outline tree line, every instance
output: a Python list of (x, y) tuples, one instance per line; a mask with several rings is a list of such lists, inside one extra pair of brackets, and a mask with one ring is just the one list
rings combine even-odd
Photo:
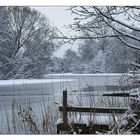
[(78, 52), (76, 52), (70, 49), (68, 49), (65, 53), (63, 58), (55, 58), (54, 56), (53, 63), (51, 64), (52, 68), (52, 72), (57, 73), (126, 73), (134, 70), (134, 68), (131, 64), (131, 62), (135, 62), (137, 60), (138, 63), (140, 63), (139, 59), (140, 53), (135, 50), (131, 48), (129, 48), (124, 44), (117, 38), (105, 38), (107, 39), (96, 40), (90, 39), (82, 40), (78, 41), (80, 42), (78, 46)]
[[(8, 7), (0, 7), (0, 79), (23, 78), (41, 78), (44, 73), (48, 73), (52, 72), (57, 73), (63, 72), (82, 73), (102, 73), (106, 72), (117, 73), (128, 72), (133, 69), (131, 63), (135, 64), (140, 63), (140, 52), (139, 54), (140, 46), (140, 31), (139, 27), (140, 19), (140, 8), (136, 6), (73, 6), (69, 8), (70, 12), (76, 16), (72, 25), (68, 27), (83, 36), (77, 36), (67, 37), (63, 35), (60, 30), (58, 37), (58, 32), (57, 28), (51, 26), (48, 18), (47, 18), (39, 12), (29, 7), (19, 7), (21, 6), (14, 7), (10, 6)], [(75, 40), (79, 40), (79, 44), (78, 53), (71, 50), (67, 50), (63, 58), (59, 58), (53, 57), (53, 52), (64, 43), (69, 42), (74, 42)], [(61, 39), (60, 44), (58, 40), (55, 39)]]
[[(125, 72), (129, 72), (129, 70), (133, 70), (132, 64), (139, 65), (140, 61), (140, 34), (140, 30), (139, 26), (140, 22), (140, 6), (71, 6), (69, 9), (71, 13), (75, 15), (74, 23), (68, 26), (80, 35), (70, 37), (62, 36), (58, 38), (72, 41), (79, 40), (83, 43), (79, 45), (79, 52), (77, 55), (80, 59), (75, 58), (80, 62), (72, 62), (67, 65), (65, 63), (66, 61), (70, 62), (69, 57), (67, 57), (67, 51), (61, 63), (66, 67), (70, 67), (63, 71), (74, 72), (75, 70), (70, 69), (79, 69), (77, 71), (84, 73), (89, 72), (117, 72), (121, 73)], [(72, 56), (71, 60), (75, 59)], [(78, 36), (81, 35), (83, 36)]]

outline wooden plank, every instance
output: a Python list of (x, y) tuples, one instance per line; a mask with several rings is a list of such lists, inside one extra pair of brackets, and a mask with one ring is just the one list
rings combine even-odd
[[(104, 113), (116, 113), (120, 114), (124, 113), (127, 109), (128, 108), (120, 108), (122, 109), (116, 108), (96, 108), (82, 107), (67, 107), (67, 112), (89, 112)], [(59, 108), (59, 111), (64, 111), (64, 109), (61, 105)]]
[(102, 95), (105, 96), (109, 96), (122, 97), (129, 97), (129, 93), (106, 93)]

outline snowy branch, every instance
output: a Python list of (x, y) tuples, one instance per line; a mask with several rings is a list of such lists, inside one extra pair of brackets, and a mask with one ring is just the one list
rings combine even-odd
[(140, 68), (140, 64), (133, 62), (131, 62), (132, 65), (137, 67)]
[(124, 26), (125, 27), (126, 27), (135, 31), (136, 31), (140, 32), (140, 29), (138, 28), (133, 27), (125, 23), (120, 21), (108, 16), (102, 12), (101, 13), (101, 9), (100, 11), (96, 6), (93, 6), (102, 16), (106, 18), (119, 24)]

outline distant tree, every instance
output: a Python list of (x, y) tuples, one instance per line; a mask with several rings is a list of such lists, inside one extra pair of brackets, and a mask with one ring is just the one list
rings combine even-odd
[(86, 62), (85, 63), (89, 62), (94, 58), (97, 53), (99, 48), (98, 49), (97, 42), (93, 40), (85, 40), (83, 44), (79, 44), (79, 48), (78, 49), (79, 54), (82, 60), (82, 62)]
[(98, 53), (92, 61), (91, 59), (91, 62), (89, 64), (89, 73), (104, 73), (105, 71), (105, 57), (106, 57), (104, 52), (103, 54), (103, 50), (99, 50)]
[(116, 38), (113, 38), (109, 40), (109, 44), (108, 44), (106, 53), (105, 54), (105, 66), (106, 72), (120, 73), (124, 73), (128, 72), (128, 71), (131, 67), (131, 62), (134, 61), (135, 57), (133, 53), (133, 49), (127, 48), (127, 46), (120, 41), (120, 40)]
[(63, 63), (62, 63), (64, 59), (62, 58), (56, 57), (52, 57), (52, 59), (49, 70), (48, 72), (51, 73), (61, 73), (63, 68)]
[(63, 61), (61, 63), (63, 73), (64, 72), (77, 72), (78, 69), (77, 68), (79, 64), (80, 60), (80, 59), (76, 52), (69, 49), (65, 52)]

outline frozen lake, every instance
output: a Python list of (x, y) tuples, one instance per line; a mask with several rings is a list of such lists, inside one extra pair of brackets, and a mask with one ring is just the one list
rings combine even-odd
[(89, 94), (89, 90), (87, 93), (86, 89), (91, 88), (90, 94), (99, 95), (99, 94), (108, 92), (108, 85), (113, 87), (113, 88), (118, 85), (119, 78), (121, 77), (121, 74), (50, 74), (43, 76), (47, 79), (29, 80), (1, 80), (0, 83), (0, 104), (2, 109), (6, 108), (11, 107), (12, 101), (15, 100), (19, 103), (26, 103), (30, 100), (30, 103), (39, 103), (43, 101), (47, 102), (48, 98), (53, 100), (59, 103), (63, 90), (68, 90), (68, 93), (72, 95), (73, 94), (82, 94), (85, 96)]
[[(2, 128), (0, 129), (1, 133), (6, 133), (5, 130), (7, 123), (6, 123), (8, 119), (10, 120), (12, 121), (12, 117), (11, 119), (10, 116), (12, 116), (12, 112), (13, 102), (16, 102), (17, 105), (28, 106), (32, 108), (33, 112), (40, 121), (41, 121), (44, 113), (42, 112), (47, 112), (47, 114), (49, 110), (49, 115), (51, 114), (54, 118), (55, 122), (56, 121), (59, 111), (58, 112), (58, 107), (61, 103), (62, 99), (62, 94), (63, 90), (67, 90), (68, 92), (68, 104), (71, 105), (93, 106), (97, 106), (104, 107), (102, 106), (111, 107), (115, 106), (119, 107), (123, 106), (127, 106), (128, 98), (122, 98), (124, 99), (117, 97), (118, 98), (110, 97), (103, 97), (102, 95), (105, 93), (113, 92), (117, 90), (118, 88), (119, 80), (122, 75), (120, 74), (49, 74), (44, 76), (44, 79), (40, 79), (36, 80), (35, 79), (25, 80), (22, 79), (18, 80), (1, 80), (0, 83), (0, 119)], [(9, 119), (3, 117), (8, 111), (9, 115)], [(17, 133), (23, 132), (24, 131), (19, 129)], [(51, 124), (49, 125), (54, 125), (54, 122)], [(12, 128), (12, 123), (10, 123), (10, 124)]]
[(78, 91), (80, 91), (85, 88), (85, 89), (89, 87), (94, 87), (94, 91), (106, 91), (106, 85), (110, 85), (114, 86), (118, 85), (118, 79), (119, 79), (121, 75), (119, 74), (112, 74), (108, 75), (106, 74), (102, 75), (102, 74), (97, 75), (91, 74), (54, 74), (50, 75), (45, 75), (46, 79), (34, 80), (1, 80), (0, 83), (0, 104), (2, 109), (6, 107), (7, 107), (11, 106), (12, 100), (16, 99), (18, 103), (23, 103), (23, 104), (29, 101), (32, 103), (42, 102), (42, 100), (47, 100), (48, 96), (49, 97), (60, 99), (62, 94), (63, 90), (67, 89), (69, 94), (70, 93), (74, 93), (78, 94)]

